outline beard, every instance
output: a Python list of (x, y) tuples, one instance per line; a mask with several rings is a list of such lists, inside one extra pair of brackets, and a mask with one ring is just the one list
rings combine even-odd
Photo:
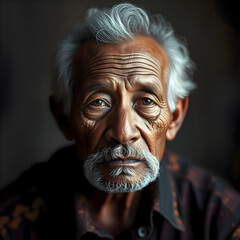
[[(138, 191), (142, 189), (148, 185), (152, 182), (158, 177), (160, 165), (158, 159), (154, 156), (148, 151), (136, 149), (130, 145), (118, 145), (105, 148), (102, 151), (91, 154), (88, 157), (84, 162), (84, 173), (87, 180), (96, 188), (102, 191), (110, 193), (124, 193)], [(135, 159), (141, 163), (142, 167), (126, 166), (117, 166), (112, 168), (106, 172), (102, 166), (106, 163), (111, 161), (115, 161), (126, 158)]]

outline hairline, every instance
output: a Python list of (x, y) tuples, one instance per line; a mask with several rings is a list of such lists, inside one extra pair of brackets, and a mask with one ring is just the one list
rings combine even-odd
[[(92, 39), (101, 43), (119, 43), (124, 41), (133, 40), (139, 35), (147, 36), (153, 39), (162, 49), (167, 57), (169, 63), (167, 69), (166, 67), (165, 79), (167, 86), (168, 105), (172, 112), (175, 110), (176, 104), (178, 98), (183, 98), (188, 95), (195, 86), (190, 76), (193, 70), (194, 65), (189, 56), (185, 43), (180, 40), (176, 36), (172, 27), (160, 14), (154, 15), (147, 14), (144, 9), (139, 8), (131, 4), (126, 3), (113, 6), (111, 9), (90, 9), (91, 14), (86, 18), (86, 22), (79, 27), (77, 33), (78, 34), (72, 33), (61, 47), (59, 53), (61, 53), (59, 58), (60, 76), (64, 78), (62, 81), (65, 85), (62, 83), (59, 89), (62, 89), (62, 93), (57, 92), (58, 97), (63, 98), (59, 100), (65, 105), (65, 113), (70, 112), (71, 92), (71, 87), (73, 86), (72, 65), (74, 57), (81, 44)], [(128, 21), (129, 10), (130, 8), (130, 14), (135, 13), (137, 28), (133, 27), (133, 29), (130, 25), (124, 26), (122, 21)], [(116, 20), (114, 14), (119, 14), (122, 9), (126, 10), (120, 21), (120, 25), (111, 25), (112, 21)], [(106, 25), (103, 31), (112, 31), (110, 35), (103, 33), (99, 29), (99, 25), (102, 24), (100, 20), (107, 15)], [(117, 28), (117, 34), (113, 32), (114, 28)], [(62, 62), (61, 57), (65, 58)], [(118, 32), (118, 26), (120, 29)], [(65, 51), (70, 49), (70, 51)]]

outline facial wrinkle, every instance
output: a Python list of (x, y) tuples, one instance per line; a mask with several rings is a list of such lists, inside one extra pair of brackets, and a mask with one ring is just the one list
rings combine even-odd
[(97, 89), (100, 89), (106, 85), (102, 83), (98, 83), (98, 84), (91, 85), (87, 88), (87, 92), (90, 92)]
[(159, 113), (155, 116), (151, 118), (146, 118), (146, 121), (144, 123), (147, 128), (151, 131), (157, 128), (162, 129), (166, 128), (169, 121), (167, 115), (166, 108), (167, 110), (167, 105), (165, 100), (163, 99), (159, 99), (160, 105), (159, 104), (160, 110), (160, 111), (156, 109), (156, 111), (159, 111)]
[[(146, 52), (145, 54), (141, 53), (132, 53), (128, 54), (116, 54), (118, 55), (112, 54), (106, 54), (94, 57), (89, 61), (89, 66), (90, 68), (91, 64), (95, 64), (96, 62), (110, 59), (113, 60), (119, 61), (124, 60), (131, 60), (137, 58), (143, 59), (148, 61), (155, 65), (155, 69), (158, 71), (161, 64), (160, 63), (158, 59), (156, 59), (152, 56), (149, 56)], [(128, 61), (130, 62), (132, 61)]]
[[(126, 76), (130, 74), (132, 75), (135, 74), (135, 72), (131, 71), (129, 72), (131, 73), (126, 73), (126, 71), (133, 69), (136, 69), (136, 72), (137, 73), (141, 74), (145, 74), (148, 72), (148, 75), (151, 75), (149, 72), (153, 72), (151, 73), (160, 79), (160, 66), (156, 63), (144, 55), (140, 54), (141, 55), (137, 54), (133, 56), (129, 57), (129, 54), (123, 54), (125, 55), (120, 55), (121, 56), (119, 59), (119, 55), (108, 55), (100, 56), (94, 58), (94, 60), (90, 61), (90, 62), (87, 67), (83, 69), (83, 78), (89, 78), (90, 75), (94, 74), (98, 71), (102, 72), (103, 73), (107, 73), (106, 71), (110, 69), (111, 69), (115, 72), (110, 73), (112, 74), (116, 73), (116, 70), (119, 70), (118, 75)], [(124, 72), (120, 74), (119, 72)], [(127, 56), (128, 57), (124, 57), (122, 56)]]
[(167, 106), (166, 102), (164, 100), (163, 104), (165, 104), (165, 107), (161, 108), (163, 109), (161, 112), (161, 113), (158, 118), (159, 121), (157, 121), (153, 123), (153, 127), (156, 126), (161, 129), (166, 129), (170, 119), (169, 118), (168, 114), (166, 110)]
[[(103, 55), (105, 56), (99, 56), (94, 62), (90, 62), (88, 68), (92, 68), (90, 67), (99, 65), (98, 63), (100, 62), (100, 66), (104, 61), (108, 62), (106, 64), (110, 62), (110, 63), (113, 62), (119, 64), (119, 62), (123, 62), (124, 61), (129, 64), (131, 63), (135, 63), (139, 62), (140, 63), (145, 63), (145, 64), (150, 66), (158, 72), (160, 67), (160, 63), (159, 65), (157, 64), (149, 58), (147, 58), (144, 56), (135, 56), (130, 58), (128, 57), (122, 58), (118, 58), (118, 55), (113, 55), (109, 56)], [(142, 62), (139, 60), (143, 60)], [(148, 62), (150, 63), (146, 63), (146, 61)], [(137, 58), (137, 61), (136, 60)]]
[[(134, 66), (139, 67), (140, 65), (141, 69), (143, 64), (145, 68), (155, 72), (157, 76), (158, 74), (159, 76), (160, 71), (161, 70), (157, 69), (150, 64), (143, 61), (142, 62), (138, 60), (139, 61), (125, 62), (121, 61), (123, 62), (116, 61), (114, 62), (115, 59), (111, 59), (110, 61), (106, 62), (101, 61), (101, 63), (93, 65), (92, 66), (92, 67), (85, 71), (83, 72), (89, 72), (93, 69), (96, 69), (107, 68), (108, 65), (110, 65), (114, 68), (116, 68), (121, 69), (125, 67), (125, 68), (134, 68)], [(130, 67), (126, 67), (128, 65), (130, 65)], [(101, 67), (101, 66), (105, 66), (106, 67)]]
[(127, 73), (122, 72), (122, 71), (118, 73), (119, 72), (109, 71), (109, 68), (108, 71), (96, 72), (96, 73), (94, 72), (90, 74), (88, 74), (88, 78), (101, 77), (106, 77), (106, 74), (111, 75), (122, 77), (124, 78), (129, 76), (138, 75), (155, 76), (155, 77), (157, 76), (149, 73), (150, 72), (144, 71), (138, 71), (140, 70), (131, 71)]
[[(152, 67), (146, 64), (142, 63), (138, 64), (142, 66), (130, 66), (129, 67), (126, 65), (131, 65), (127, 63), (121, 63), (115, 64), (111, 63), (107, 63), (105, 64), (101, 64), (97, 67), (95, 66), (88, 71), (83, 74), (83, 78), (88, 78), (92, 75), (97, 75), (103, 73), (107, 73), (125, 76), (136, 74), (153, 75), (157, 77), (158, 78), (160, 78), (160, 73), (155, 71)], [(135, 63), (133, 64), (137, 64), (139, 63)], [(111, 64), (111, 66), (108, 65)], [(145, 66), (142, 65), (147, 65)]]

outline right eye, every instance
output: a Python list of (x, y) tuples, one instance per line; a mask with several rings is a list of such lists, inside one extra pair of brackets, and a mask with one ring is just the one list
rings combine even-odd
[(102, 99), (97, 99), (93, 101), (88, 105), (96, 106), (94, 107), (102, 106), (100, 107), (105, 106), (106, 106), (106, 107), (110, 105), (104, 100)]
[(105, 115), (111, 108), (111, 106), (110, 99), (102, 98), (98, 98), (93, 100), (85, 106), (84, 110), (85, 116), (91, 120), (97, 120)]

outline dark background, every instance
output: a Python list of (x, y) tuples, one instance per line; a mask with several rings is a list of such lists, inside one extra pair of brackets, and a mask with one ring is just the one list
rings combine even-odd
[[(72, 27), (84, 19), (86, 9), (90, 7), (105, 7), (122, 1), (101, 0), (69, 1), (0, 1), (0, 71), (1, 75), (0, 90), (0, 178), (0, 187), (4, 186), (17, 177), (22, 172), (36, 162), (47, 160), (54, 151), (68, 143), (59, 131), (49, 110), (48, 99), (51, 92), (51, 80), (55, 77), (56, 59), (56, 52), (59, 42)], [(177, 137), (168, 147), (177, 152), (188, 156), (195, 163), (206, 168), (229, 181), (240, 190), (240, 143), (239, 139), (240, 133), (240, 50), (239, 19), (236, 14), (239, 8), (230, 1), (216, 0), (175, 0), (145, 0), (140, 1), (128, 1), (144, 7), (152, 13), (162, 13), (173, 25), (178, 35), (186, 37), (191, 56), (198, 67), (193, 78), (199, 87), (192, 94), (190, 100), (190, 108), (183, 126)]]

